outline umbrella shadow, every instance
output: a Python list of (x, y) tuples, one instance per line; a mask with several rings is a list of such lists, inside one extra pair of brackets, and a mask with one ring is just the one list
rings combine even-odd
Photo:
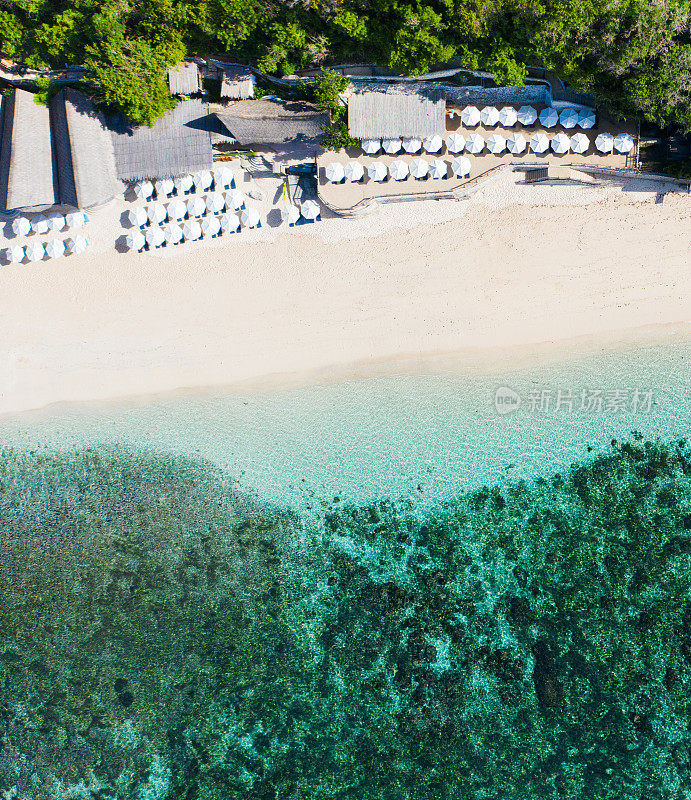
[(282, 219), (280, 209), (276, 208), (272, 208), (267, 214), (266, 221), (268, 226), (274, 228), (279, 227), (282, 223)]
[(127, 237), (123, 234), (116, 239), (115, 246), (116, 251), (120, 253), (125, 253), (130, 251), (127, 245)]
[(127, 229), (130, 229), (135, 227), (133, 223), (130, 220), (128, 214), (130, 213), (126, 210), (120, 214), (120, 220), (121, 226)]

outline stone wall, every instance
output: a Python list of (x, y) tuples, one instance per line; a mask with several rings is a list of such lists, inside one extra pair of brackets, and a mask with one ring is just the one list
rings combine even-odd
[(535, 104), (548, 106), (552, 104), (552, 96), (550, 86), (541, 84), (535, 85), (485, 88), (480, 86), (473, 86), (457, 87), (444, 85), (443, 90), (445, 94), (447, 103), (460, 106), (464, 106), (469, 104), (481, 106), (490, 105), (498, 106), (507, 104), (514, 105)]

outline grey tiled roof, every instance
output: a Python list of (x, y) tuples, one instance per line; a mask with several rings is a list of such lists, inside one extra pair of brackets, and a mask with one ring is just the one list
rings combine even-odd
[(101, 204), (113, 198), (118, 190), (112, 141), (103, 116), (95, 110), (93, 102), (82, 93), (69, 88), (63, 90), (55, 97), (51, 106), (54, 143), (58, 170), (60, 203), (83, 208), (87, 208)]
[(206, 102), (198, 100), (190, 100), (179, 103), (177, 107), (168, 112), (151, 128), (144, 126), (134, 127), (122, 116), (110, 120), (117, 174), (121, 180), (153, 179), (176, 176), (202, 169), (208, 169), (212, 164), (212, 153)]
[(34, 102), (34, 94), (19, 89), (5, 99), (3, 106), (3, 132), (0, 150), (0, 205), (7, 210), (19, 209), (24, 210), (45, 208), (55, 204), (58, 198), (57, 176), (54, 167), (49, 109)]
[(442, 136), (445, 132), (445, 102), (443, 94), (439, 88), (417, 83), (383, 84), (367, 83), (362, 85), (355, 84), (355, 88), (348, 100), (348, 125), (351, 136), (358, 138), (393, 138), (401, 136), (412, 137), (423, 137), (437, 134)]
[(319, 108), (308, 103), (293, 101), (278, 102), (262, 100), (249, 100), (230, 104), (225, 112), (216, 112), (217, 117), (228, 132), (240, 145), (261, 144), (279, 144), (295, 140), (313, 139), (323, 134), (323, 126), (329, 124), (330, 118), (328, 110)]

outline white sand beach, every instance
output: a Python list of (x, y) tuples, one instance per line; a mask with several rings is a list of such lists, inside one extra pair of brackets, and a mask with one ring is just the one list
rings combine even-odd
[(5, 266), (0, 271), (0, 413), (15, 413), (57, 402), (97, 400), (243, 382), (364, 364), (373, 360), (558, 342), (584, 336), (610, 341), (644, 327), (687, 322), (691, 317), (691, 196), (668, 192), (662, 202), (655, 202), (660, 186), (644, 184), (621, 187), (523, 186), (506, 177), (491, 184), (466, 201), (434, 201), (386, 206), (373, 215), (356, 219), (331, 219), (294, 229), (269, 227), (138, 255), (115, 250), (124, 203), (102, 208), (93, 214), (86, 233), (92, 245), (84, 254), (40, 263)]

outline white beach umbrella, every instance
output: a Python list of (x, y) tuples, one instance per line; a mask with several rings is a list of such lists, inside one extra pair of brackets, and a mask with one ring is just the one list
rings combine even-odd
[(254, 228), (260, 224), (260, 216), (257, 210), (253, 208), (245, 208), (241, 214), (241, 222), (243, 227)]
[(499, 134), (492, 134), (487, 141), (487, 146), (489, 151), (493, 154), (499, 154), (503, 153), (506, 148), (506, 139)]
[(308, 199), (301, 204), (300, 211), (301, 215), (306, 219), (311, 220), (316, 220), (320, 215), (320, 208), (318, 203), (314, 200)]
[(634, 148), (634, 141), (631, 135), (627, 133), (619, 133), (614, 139), (614, 149), (621, 154), (627, 154)]
[(163, 229), (157, 226), (155, 227), (151, 227), (147, 229), (145, 236), (146, 241), (149, 246), (155, 248), (161, 247), (165, 242), (165, 237)]
[(451, 163), (451, 168), (454, 174), (458, 177), (462, 177), (466, 178), (470, 176), (471, 168), (471, 162), (466, 156), (457, 156)]
[(75, 229), (83, 227), (87, 223), (88, 219), (86, 215), (83, 211), (74, 211), (66, 213), (65, 218), (66, 224), (68, 229)]
[(146, 180), (138, 183), (134, 186), (134, 193), (136, 197), (140, 199), (147, 200), (152, 196), (154, 189), (153, 185), (150, 181)]
[(31, 223), (28, 218), (24, 217), (18, 217), (13, 220), (11, 227), (13, 232), (16, 236), (24, 236), (28, 235), (32, 228)]
[(140, 231), (136, 230), (129, 233), (126, 238), (126, 242), (129, 249), (139, 251), (144, 247), (146, 241), (144, 236)]
[(550, 106), (541, 110), (539, 117), (540, 123), (543, 127), (550, 128), (555, 126), (559, 120), (559, 116), (556, 110)]
[(192, 175), (187, 174), (178, 177), (174, 179), (174, 184), (177, 194), (181, 196), (192, 191), (194, 187), (194, 180)]
[(442, 148), (443, 144), (443, 140), (441, 136), (437, 135), (427, 136), (423, 141), (423, 146), (425, 151), (430, 154), (434, 153), (438, 153)]
[(154, 202), (147, 207), (148, 216), (151, 223), (158, 224), (166, 220), (167, 214), (166, 207), (160, 202)]
[(446, 139), (446, 145), (449, 152), (454, 153), (462, 153), (466, 145), (466, 138), (462, 134), (456, 133), (451, 133)]
[(158, 198), (167, 197), (172, 194), (175, 188), (173, 180), (167, 178), (156, 180), (155, 185), (156, 194)]
[(78, 235), (67, 239), (65, 243), (69, 254), (77, 255), (82, 253), (88, 248), (88, 242), (84, 236)]
[(519, 133), (512, 133), (507, 140), (507, 149), (513, 154), (521, 154), (526, 150), (527, 144), (525, 137)]
[(499, 123), (504, 127), (511, 127), (516, 124), (518, 118), (516, 109), (511, 106), (504, 106), (499, 113)]
[(477, 107), (471, 105), (464, 108), (461, 113), (461, 120), (464, 126), (471, 127), (478, 125), (481, 120), (481, 113)]
[(605, 132), (598, 135), (595, 141), (595, 145), (599, 152), (607, 154), (612, 152), (614, 144), (614, 137), (609, 133)]
[(546, 152), (549, 148), (549, 139), (546, 134), (540, 132), (532, 135), (530, 142), (530, 148), (532, 152), (540, 154)]
[(212, 237), (218, 235), (221, 230), (220, 222), (217, 216), (210, 216), (204, 218), (201, 223), (202, 232), (204, 236)]
[(42, 261), (46, 253), (43, 243), (39, 242), (33, 242), (26, 246), (26, 256), (29, 261), (34, 262)]
[(62, 231), (65, 227), (65, 223), (66, 223), (64, 215), (57, 212), (53, 212), (47, 215), (49, 231), (56, 232)]
[(48, 220), (46, 216), (42, 214), (38, 214), (32, 218), (31, 225), (32, 231), (40, 235), (48, 233), (49, 228), (49, 224)]
[(225, 213), (219, 218), (221, 229), (225, 232), (236, 232), (240, 227), (240, 219), (236, 214), (230, 213)]
[(129, 209), (127, 216), (129, 221), (133, 226), (142, 228), (148, 221), (148, 215), (146, 209), (140, 206)]
[(493, 126), (499, 123), (499, 112), (497, 108), (493, 106), (485, 106), (481, 112), (481, 121), (484, 126)]
[(568, 136), (562, 132), (553, 137), (550, 143), (552, 151), (557, 155), (563, 155), (569, 152), (570, 146), (570, 140)]
[(484, 140), (481, 135), (473, 133), (469, 135), (466, 141), (466, 151), (471, 154), (478, 154), (483, 151), (485, 144)]
[(422, 140), (416, 137), (407, 137), (402, 140), (403, 149), (408, 153), (412, 154), (420, 152), (422, 145)]
[(430, 170), (429, 170), (431, 178), (436, 179), (441, 179), (447, 176), (448, 170), (447, 163), (439, 159), (434, 159), (430, 164)]
[(344, 170), (346, 178), (352, 182), (360, 181), (364, 176), (364, 167), (358, 160), (351, 160), (346, 163)]
[(534, 124), (538, 117), (536, 109), (528, 104), (520, 108), (517, 114), (518, 121), (525, 126), (529, 126)]
[(194, 174), (194, 183), (198, 190), (205, 191), (209, 189), (213, 182), (213, 174), (208, 170), (202, 170)]
[(411, 161), (409, 169), (411, 176), (416, 179), (421, 179), (427, 176), (429, 169), (429, 164), (424, 158), (416, 158)]
[(231, 169), (225, 166), (221, 166), (214, 171), (214, 184), (217, 191), (221, 188), (227, 188), (231, 187), (234, 179), (233, 173)]
[(395, 154), (399, 152), (402, 147), (402, 143), (400, 138), (394, 138), (390, 139), (382, 139), (382, 147), (385, 153), (390, 154)]
[(584, 133), (577, 133), (570, 138), (570, 145), (572, 152), (579, 154), (586, 153), (590, 146), (590, 140)]
[(326, 178), (333, 183), (339, 183), (345, 179), (344, 165), (339, 162), (330, 162), (325, 169)]
[(167, 211), (168, 219), (172, 221), (177, 220), (182, 220), (186, 216), (187, 208), (186, 203), (179, 199), (174, 199), (168, 204)]
[(172, 223), (164, 227), (163, 232), (166, 244), (174, 245), (182, 241), (184, 235), (181, 226), (176, 223)]
[(199, 239), (202, 235), (200, 223), (195, 220), (187, 220), (183, 226), (183, 236), (186, 241), (193, 241)]
[(8, 263), (20, 263), (24, 260), (25, 256), (25, 251), (23, 247), (16, 245), (10, 247), (5, 250), (5, 257)]
[(204, 201), (200, 197), (196, 196), (189, 199), (187, 203), (187, 210), (189, 218), (202, 216), (205, 212), (206, 208)]
[(596, 115), (595, 110), (591, 109), (583, 109), (579, 112), (578, 119), (578, 126), (584, 129), (589, 129), (595, 126), (596, 120)]
[(226, 208), (234, 210), (239, 210), (243, 208), (245, 203), (245, 197), (239, 190), (234, 190), (225, 194), (225, 198)]
[(561, 112), (559, 117), (562, 127), (569, 129), (574, 128), (578, 122), (578, 111), (573, 108), (564, 108)]
[(368, 177), (375, 182), (381, 182), (386, 180), (388, 173), (387, 166), (382, 162), (376, 161), (367, 166)]
[(289, 204), (285, 204), (281, 209), (281, 217), (283, 222), (289, 224), (295, 224), (300, 216), (300, 211), (295, 205)]
[(409, 168), (407, 163), (401, 159), (398, 159), (389, 165), (389, 172), (392, 178), (397, 181), (404, 180), (409, 176)]
[(364, 153), (371, 155), (377, 154), (381, 148), (381, 139), (363, 139), (361, 142), (361, 147)]
[(207, 195), (205, 199), (206, 210), (211, 213), (217, 213), (223, 210), (225, 206), (225, 200), (223, 196), (220, 192), (212, 192)]
[(64, 256), (66, 248), (64, 240), (59, 239), (55, 239), (50, 241), (45, 245), (45, 249), (47, 254), (50, 258), (57, 258)]

